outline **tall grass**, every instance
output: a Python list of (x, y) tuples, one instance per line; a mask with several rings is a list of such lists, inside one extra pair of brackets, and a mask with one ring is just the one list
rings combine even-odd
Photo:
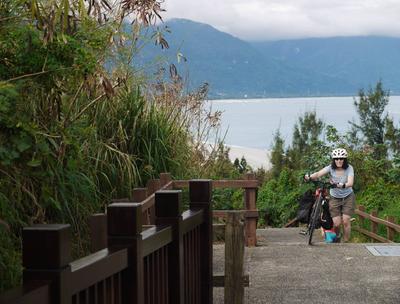
[[(7, 250), (0, 253), (0, 261), (10, 261), (10, 252), (19, 250), (18, 239), (21, 227), (38, 223), (62, 222), (71, 224), (75, 237), (75, 256), (80, 255), (87, 251), (88, 245), (86, 224), (89, 215), (102, 210), (112, 198), (129, 197), (132, 189), (145, 183), (147, 179), (154, 177), (160, 173), (168, 171), (177, 176), (184, 175), (191, 155), (190, 132), (181, 125), (179, 119), (173, 119), (165, 109), (145, 100), (138, 89), (131, 90), (124, 88), (114, 97), (99, 103), (84, 115), (65, 128), (57, 123), (51, 126), (52, 133), (49, 137), (48, 124), (45, 129), (38, 127), (25, 134), (18, 133), (14, 125), (18, 139), (28, 136), (32, 144), (10, 163), (0, 165), (0, 218), (9, 225), (12, 233), (1, 233), (1, 244), (14, 244), (11, 251)], [(9, 268), (8, 262), (2, 262), (0, 266), (1, 273), (15, 276), (15, 268)], [(44, 147), (39, 150), (33, 141)], [(33, 159), (38, 161), (34, 163), (28, 163)]]
[[(88, 245), (86, 222), (90, 214), (104, 210), (112, 198), (129, 197), (133, 188), (144, 185), (147, 180), (167, 171), (177, 178), (200, 177), (210, 174), (216, 160), (221, 154), (214, 151), (208, 153), (204, 146), (211, 129), (218, 127), (219, 113), (213, 113), (203, 105), (207, 91), (202, 87), (196, 92), (185, 94), (181, 83), (175, 79), (170, 83), (163, 83), (157, 88), (149, 86), (128, 67), (105, 70), (105, 58), (117, 47), (109, 42), (118, 25), (115, 21), (99, 25), (97, 21), (89, 16), (77, 21), (76, 27), (65, 28), (60, 32), (49, 33), (35, 18), (44, 17), (45, 11), (40, 12), (41, 16), (31, 16), (24, 6), (11, 12), (13, 6), (4, 8), (0, 5), (0, 16), (12, 16), (0, 20), (0, 291), (19, 283), (21, 276), (20, 236), (22, 227), (40, 223), (70, 223), (74, 234), (74, 257), (87, 253)], [(52, 24), (46, 29), (57, 30), (59, 25)], [(24, 22), (14, 16), (24, 17)]]

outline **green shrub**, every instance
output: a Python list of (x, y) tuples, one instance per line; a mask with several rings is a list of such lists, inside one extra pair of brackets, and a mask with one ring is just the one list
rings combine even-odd
[(277, 179), (272, 179), (267, 182), (259, 189), (257, 201), (257, 207), (260, 213), (259, 225), (266, 225), (276, 227), (281, 227), (296, 216), (296, 214), (298, 207), (298, 202), (303, 193), (311, 186), (301, 182), (301, 173), (288, 170), (289, 169), (283, 169)]

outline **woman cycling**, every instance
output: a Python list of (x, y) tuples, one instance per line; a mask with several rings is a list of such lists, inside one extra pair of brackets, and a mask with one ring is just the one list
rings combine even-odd
[(307, 180), (315, 180), (327, 174), (330, 174), (330, 182), (337, 187), (330, 189), (329, 209), (332, 217), (336, 234), (339, 235), (340, 225), (343, 223), (344, 232), (343, 239), (345, 243), (349, 240), (351, 232), (351, 217), (354, 213), (355, 205), (355, 196), (352, 188), (354, 181), (354, 169), (348, 162), (347, 157), (348, 155), (346, 149), (339, 148), (332, 151), (332, 163), (319, 171), (304, 177)]

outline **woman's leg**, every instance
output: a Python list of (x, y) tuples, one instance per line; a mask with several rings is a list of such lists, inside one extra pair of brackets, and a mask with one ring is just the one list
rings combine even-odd
[(333, 197), (331, 197), (329, 201), (329, 209), (333, 222), (333, 229), (334, 229), (337, 236), (339, 236), (340, 230), (340, 226), (342, 222), (341, 200)]
[(344, 236), (344, 240), (345, 242), (349, 241), (351, 233), (351, 216), (344, 214), (343, 215), (343, 220)]
[(351, 233), (351, 217), (354, 213), (355, 205), (355, 197), (354, 193), (352, 193), (347, 197), (345, 198), (343, 208), (343, 218), (344, 236), (344, 240), (345, 242), (349, 241)]
[(342, 217), (340, 216), (336, 216), (332, 218), (334, 227), (333, 227), (335, 231), (336, 235), (339, 235), (340, 231), (340, 226), (342, 222)]

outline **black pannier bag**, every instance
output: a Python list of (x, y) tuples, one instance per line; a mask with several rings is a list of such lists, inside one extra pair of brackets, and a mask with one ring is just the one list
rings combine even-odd
[(312, 206), (315, 200), (312, 190), (307, 190), (302, 196), (299, 201), (299, 206), (296, 217), (299, 222), (302, 223), (308, 223), (311, 211)]
[(320, 224), (325, 230), (329, 230), (332, 229), (333, 225), (333, 221), (329, 210), (329, 205), (328, 201), (325, 200), (322, 205), (322, 215), (321, 219)]

